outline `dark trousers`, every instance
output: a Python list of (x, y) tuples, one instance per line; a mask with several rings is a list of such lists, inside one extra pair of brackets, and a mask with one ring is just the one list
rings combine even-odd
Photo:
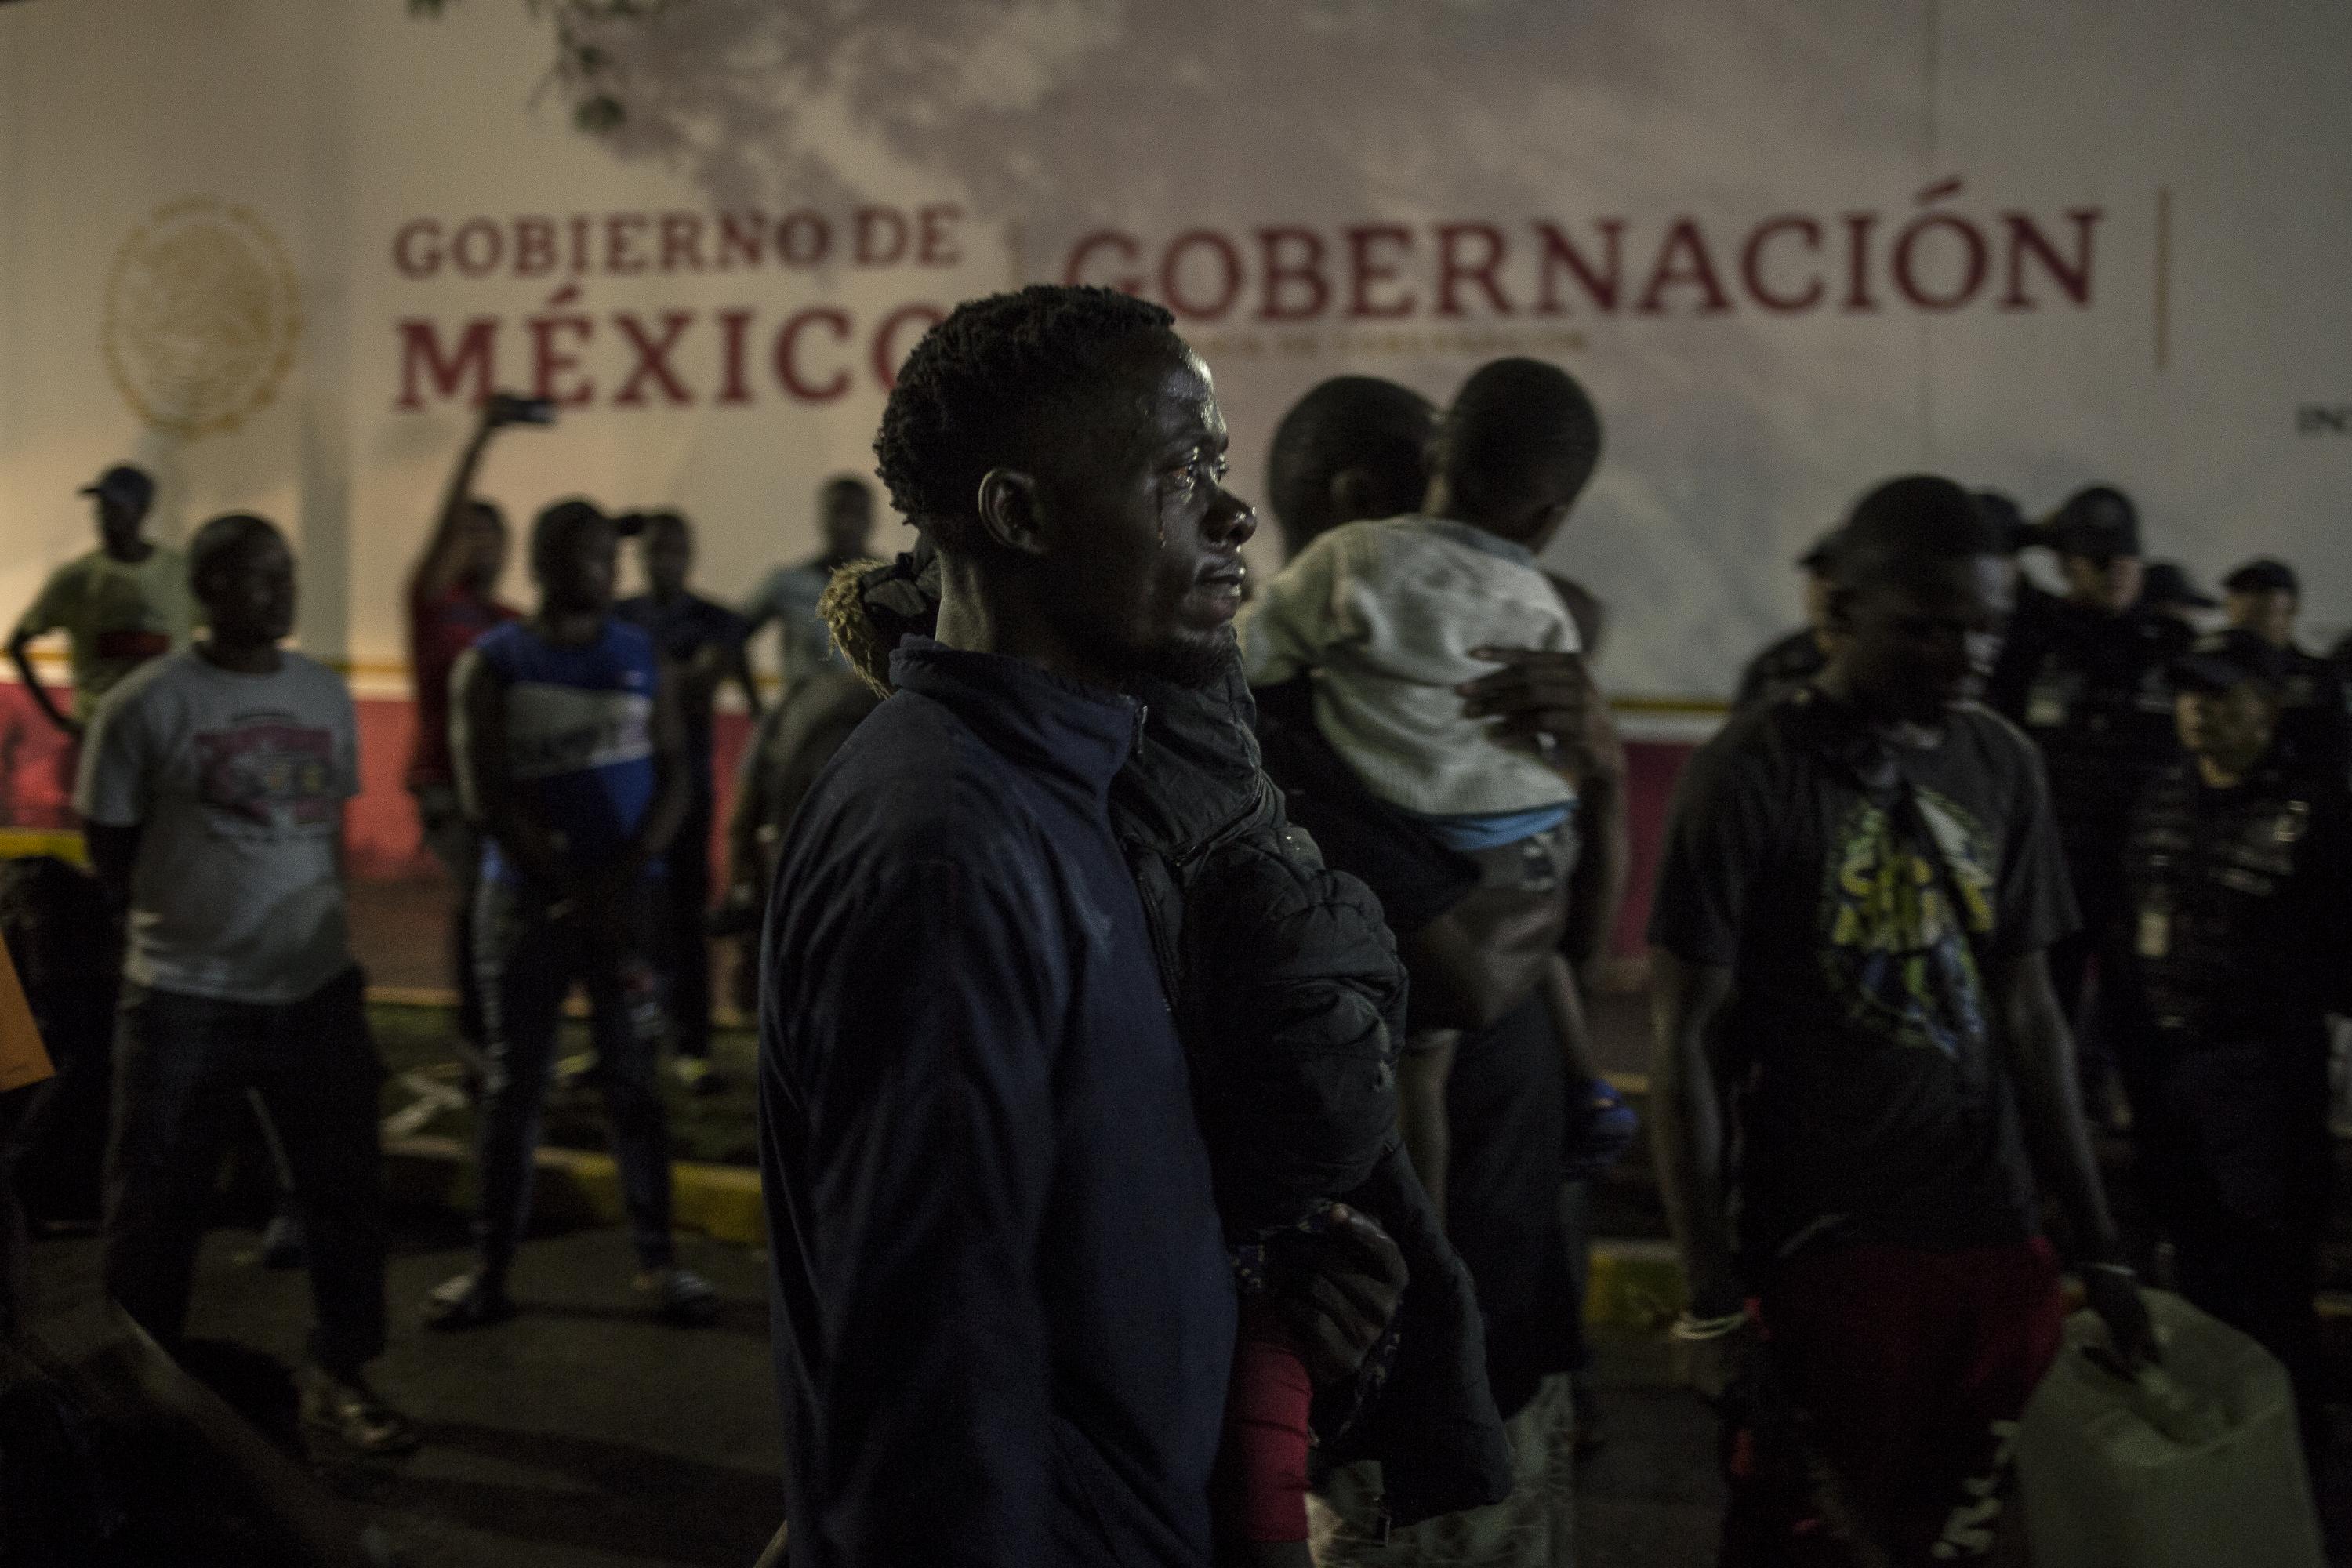
[(514, 1256), (530, 1213), (535, 1152), (552, 1069), (562, 1006), (575, 982), (585, 986), (591, 1005), (597, 1081), (606, 1100), (624, 1199), (641, 1263), (650, 1268), (671, 1261), (669, 1147), (656, 1068), (663, 1026), (656, 980), (644, 959), (599, 942), (579, 921), (549, 921), (542, 900), (514, 885), (485, 879), (477, 910), (476, 931), (485, 1015), (488, 1068), (480, 1113), (481, 1211), (478, 1226), (485, 1270), (501, 1280)]
[(125, 984), (117, 1040), (115, 1126), (109, 1155), (103, 1268), (108, 1290), (128, 1313), (169, 1349), (183, 1337), (194, 1266), (223, 1149), (249, 1116), (247, 1090), (257, 1091), (279, 1131), (305, 1226), (316, 1320), (310, 1354), (324, 1366), (349, 1373), (383, 1352), (385, 1342), (385, 1237), (379, 1118), (383, 1069), (365, 1023), (361, 971), (354, 967), (299, 1002), (273, 1005), (220, 1000)]
[(449, 784), (411, 785), (416, 804), (424, 842), (443, 865), (457, 892), (449, 923), (450, 970), (458, 995), (457, 1030), (461, 1040), (478, 1048), (484, 1037), (481, 997), (474, 953), (473, 921), (482, 851), (481, 833), (465, 815), (457, 792)]
[(2174, 1245), (2176, 1284), (2190, 1303), (2256, 1340), (2282, 1362), (2294, 1385), (2307, 1447), (2325, 1440), (2325, 1399), (2315, 1293), (2328, 1177), (2325, 1095), (2326, 1039), (2315, 1020), (2308, 1029), (2282, 1031), (2282, 1038), (2175, 1050), (2164, 1047), (2137, 1092), (2136, 1157), (2156, 1219)]
[(55, 1065), (54, 1078), (21, 1091), (22, 1111), (0, 1148), (14, 1167), (16, 1194), (27, 1217), (33, 1220), (89, 1224), (102, 1216), (105, 1150), (109, 1136), (117, 1011), (114, 984), (110, 980), (89, 996), (75, 996), (68, 1005), (43, 1007), (36, 1002), (36, 1022)]
[(711, 1023), (710, 946), (706, 926), (710, 893), (709, 845), (714, 818), (714, 803), (708, 784), (700, 784), (688, 818), (666, 852), (652, 956), (662, 979), (673, 1047), (679, 1056), (706, 1058), (709, 1056)]

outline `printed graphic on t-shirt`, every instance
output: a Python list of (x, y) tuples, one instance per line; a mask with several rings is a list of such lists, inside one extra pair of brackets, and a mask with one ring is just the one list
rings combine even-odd
[[(506, 706), (507, 748), (510, 773), (520, 779), (546, 778), (646, 759), (654, 753), (651, 731), (652, 696), (644, 690), (596, 690), (523, 680), (509, 687)], [(635, 685), (643, 683), (637, 671), (625, 675)]]
[(213, 831), (233, 837), (270, 838), (331, 830), (345, 793), (337, 776), (334, 734), (328, 729), (303, 724), (282, 713), (238, 714), (226, 728), (197, 731), (193, 738), (197, 789)]
[[(1986, 1001), (1968, 933), (1992, 930), (1995, 854), (1981, 826), (1963, 806), (1932, 791), (1918, 790), (1918, 813), (1937, 842), (1933, 847), (1916, 844), (1886, 809), (1866, 799), (1855, 800), (1838, 826), (1825, 869), (1821, 912), (1823, 963), (1830, 985), (1851, 1020), (1898, 1046), (1932, 1047), (1957, 1060), (1979, 1051), (1988, 1037)], [(1955, 914), (1948, 889), (1955, 889), (1964, 908)], [(1940, 853), (1943, 869), (1928, 858)]]

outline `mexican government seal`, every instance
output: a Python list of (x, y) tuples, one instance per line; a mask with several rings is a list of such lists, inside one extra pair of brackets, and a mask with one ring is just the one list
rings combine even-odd
[(133, 411), (154, 426), (189, 437), (229, 431), (271, 401), (292, 364), (302, 327), (298, 281), (283, 247), (249, 208), (196, 196), (163, 205), (124, 241), (114, 260), (105, 290), (102, 343), (110, 376)]

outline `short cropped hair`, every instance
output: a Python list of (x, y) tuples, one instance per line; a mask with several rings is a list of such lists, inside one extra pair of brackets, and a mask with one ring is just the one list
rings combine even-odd
[(1857, 588), (1913, 580), (1921, 570), (1942, 563), (1986, 555), (2007, 556), (2009, 542), (1998, 522), (1957, 482), (1938, 476), (1913, 475), (1890, 479), (1874, 488), (1857, 501), (1839, 534), (1833, 564), (1841, 586)]
[(1500, 517), (1542, 505), (1571, 502), (1586, 485), (1598, 462), (1602, 438), (1598, 413), (1582, 386), (1564, 370), (1536, 359), (1516, 357), (1495, 360), (1475, 372), (1461, 389), (1444, 420), (1435, 465), (1445, 479), (1449, 495), (1475, 510)]
[(227, 566), (233, 558), (254, 542), (266, 538), (283, 540), (282, 532), (271, 522), (253, 513), (232, 512), (215, 517), (199, 527), (190, 540), (187, 557), (190, 584), (198, 584), (215, 572)]
[(1268, 456), (1267, 499), (1289, 551), (1295, 552), (1332, 524), (1330, 487), (1333, 477), (1350, 468), (1367, 471), (1383, 495), (1403, 499), (1402, 510), (1417, 506), (1426, 484), (1428, 447), (1437, 422), (1434, 405), (1419, 393), (1393, 382), (1371, 376), (1344, 375), (1319, 383), (1286, 414), (1275, 432)]
[(571, 498), (551, 503), (536, 515), (530, 538), (529, 557), (534, 575), (544, 576), (549, 563), (570, 547), (582, 530), (591, 526), (614, 527), (610, 519), (592, 502), (581, 498)]
[(1173, 334), (1174, 318), (1165, 308), (1100, 286), (1037, 285), (965, 302), (924, 334), (902, 366), (888, 398), (875, 447), (880, 477), (896, 508), (949, 553), (977, 550), (983, 541), (975, 511), (980, 481), (992, 468), (1034, 458), (1048, 413), (1085, 395), (1117, 347), (1141, 335)]

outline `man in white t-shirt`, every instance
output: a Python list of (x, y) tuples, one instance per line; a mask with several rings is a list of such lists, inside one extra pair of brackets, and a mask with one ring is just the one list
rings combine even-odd
[(354, 707), (339, 675), (278, 645), (292, 628), (293, 558), (276, 527), (247, 513), (208, 521), (191, 542), (190, 578), (212, 631), (196, 647), (148, 662), (116, 687), (92, 718), (77, 794), (93, 863), (127, 911), (129, 936), (117, 1056), (117, 1122), (109, 1160), (104, 1268), (109, 1293), (167, 1348), (182, 1338), (215, 1164), (252, 1090), (258, 1092), (279, 1132), (307, 1227), (317, 1319), (301, 1386), (305, 1419), (372, 1453), (413, 1449), (415, 1428), (370, 1390), (362, 1369), (385, 1348), (384, 1236), (378, 1097), (382, 1069), (362, 1014), (362, 977), (349, 951), (340, 861), (344, 802), (359, 792)]
[[(124, 463), (110, 468), (80, 493), (92, 497), (100, 547), (58, 567), (16, 624), (8, 648), (27, 692), (58, 727), (77, 739), (108, 690), (142, 663), (187, 643), (193, 617), (184, 557), (142, 534), (156, 487), (143, 469)], [(74, 694), (71, 717), (59, 711), (35, 674), (29, 658), (29, 644), (49, 632), (63, 632), (68, 639)]]
[(756, 637), (771, 620), (778, 624), (779, 675), (785, 693), (821, 672), (845, 670), (848, 665), (834, 647), (817, 606), (836, 569), (870, 554), (874, 504), (870, 485), (858, 476), (845, 474), (828, 480), (820, 492), (819, 522), (824, 549), (812, 560), (775, 569), (738, 610), (747, 623), (746, 640)]

